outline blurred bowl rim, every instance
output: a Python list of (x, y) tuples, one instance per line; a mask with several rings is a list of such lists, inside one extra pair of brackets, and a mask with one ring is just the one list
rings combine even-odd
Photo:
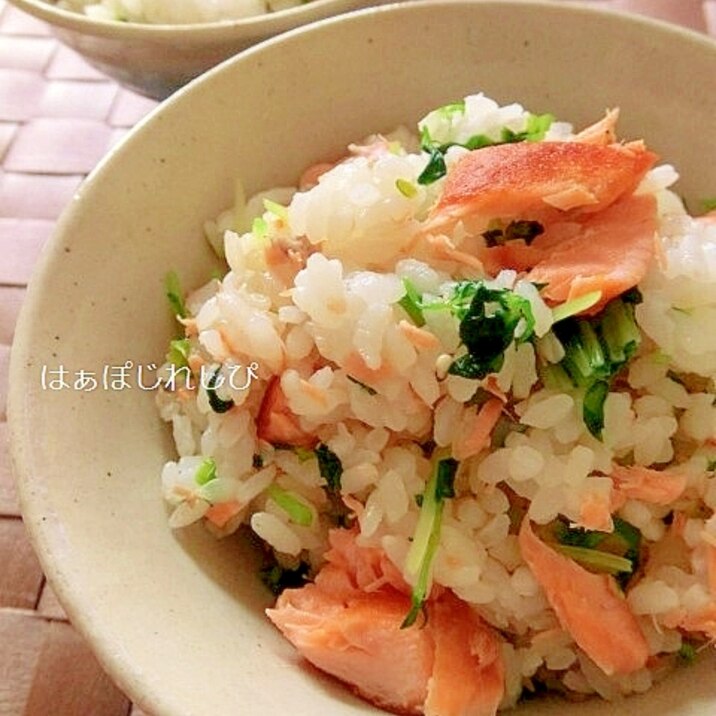
[(95, 19), (81, 13), (60, 8), (48, 0), (7, 0), (11, 4), (33, 16), (47, 22), (54, 27), (60, 27), (99, 37), (111, 37), (119, 39), (156, 40), (176, 39), (176, 35), (180, 35), (183, 39), (208, 38), (230, 34), (235, 31), (258, 32), (279, 32), (285, 26), (285, 22), (294, 19), (299, 20), (303, 15), (310, 16), (334, 5), (341, 6), (345, 4), (345, 0), (311, 0), (294, 7), (235, 20), (224, 20), (209, 22), (178, 24), (129, 22)]

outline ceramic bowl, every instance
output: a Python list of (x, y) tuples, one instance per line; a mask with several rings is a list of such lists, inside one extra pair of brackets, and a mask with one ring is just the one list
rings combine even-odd
[[(274, 715), (339, 716), (380, 713), (332, 680), (305, 666), (261, 613), (271, 599), (257, 577), (253, 549), (240, 537), (217, 542), (200, 527), (172, 533), (160, 492), (159, 469), (174, 456), (169, 429), (157, 418), (153, 393), (136, 387), (136, 369), (129, 371), (133, 387), (120, 390), (111, 380), (112, 367), (160, 363), (174, 330), (163, 294), (162, 277), (174, 268), (189, 287), (205, 280), (215, 263), (202, 235), (202, 222), (232, 204), (234, 180), (239, 176), (248, 192), (293, 182), (306, 165), (339, 154), (349, 141), (402, 124), (414, 124), (429, 109), (481, 89), (501, 102), (519, 101), (536, 112), (550, 111), (583, 126), (614, 105), (622, 107), (622, 137), (641, 137), (683, 172), (679, 192), (692, 200), (712, 195), (716, 184), (716, 94), (704, 91), (704, 79), (716, 76), (716, 45), (705, 38), (662, 24), (564, 4), (533, 2), (427, 2), (360, 11), (295, 31), (241, 54), (176, 94), (121, 143), (84, 184), (62, 218), (31, 283), (17, 331), (11, 366), (10, 422), (14, 460), (26, 524), (49, 579), (70, 616), (121, 688), (154, 716)], [(570, 716), (699, 716), (716, 711), (713, 658), (677, 672), (651, 692), (616, 705), (596, 702), (568, 705)], [(63, 367), (71, 383), (80, 369), (94, 373), (101, 382), (97, 390), (50, 389)], [(564, 714), (565, 703), (538, 700), (519, 707), (518, 716)], [(108, 387), (100, 385), (107, 369)]]
[(182, 25), (156, 25), (96, 20), (78, 13), (58, 8), (52, 0), (8, 0), (20, 9), (48, 23), (58, 39), (81, 54), (88, 62), (123, 85), (151, 98), (162, 100), (192, 79), (226, 59), (257, 43), (289, 30), (311, 22), (370, 5), (381, 4), (387, 0), (312, 0), (294, 8), (240, 20)]

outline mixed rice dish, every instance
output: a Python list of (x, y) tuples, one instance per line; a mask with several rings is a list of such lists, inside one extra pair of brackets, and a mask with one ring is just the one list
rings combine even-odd
[(503, 106), (480, 94), (432, 111), (418, 124), (418, 137), (404, 128), (351, 145), (346, 156), (307, 168), (295, 187), (274, 188), (246, 200), (239, 184), (234, 207), (206, 225), (207, 238), (228, 264), (228, 273), (185, 295), (174, 273), (167, 278), (167, 294), (184, 333), (171, 343), (158, 402), (162, 418), (171, 424), (179, 458), (165, 465), (161, 478), (174, 529), (201, 520), (219, 537), (245, 526), (259, 538), (267, 556), (262, 578), (279, 596), (268, 617), (303, 657), (371, 702), (393, 712), (434, 716), (490, 716), (540, 691), (560, 692), (572, 700), (595, 695), (610, 700), (646, 690), (676, 667), (688, 663), (716, 637), (716, 215), (690, 216), (672, 186), (679, 176), (641, 142), (616, 139), (617, 110), (580, 132), (548, 115), (533, 115), (516, 104)]
[(60, 8), (84, 14), (96, 20), (156, 24), (187, 24), (237, 20), (296, 7), (303, 4), (308, 0), (60, 0), (56, 3)]

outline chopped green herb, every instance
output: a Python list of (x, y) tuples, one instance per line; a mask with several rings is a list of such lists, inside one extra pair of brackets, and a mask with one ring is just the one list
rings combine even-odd
[[(637, 528), (619, 517), (613, 517), (614, 529), (611, 533), (570, 527), (562, 520), (558, 520), (554, 523), (553, 534), (559, 544), (558, 550), (596, 571), (603, 571), (615, 574), (620, 585), (624, 588), (630, 577), (639, 567), (641, 556), (641, 533)], [(618, 563), (610, 559), (580, 552), (564, 551), (568, 548), (572, 550), (582, 550), (604, 554), (625, 560), (629, 565), (628, 569), (623, 561)], [(619, 570), (613, 569), (618, 565)]]
[(697, 655), (697, 649), (695, 644), (689, 641), (684, 640), (677, 654), (678, 660), (685, 665), (689, 665), (693, 663)]
[(601, 300), (602, 292), (598, 290), (583, 295), (570, 301), (568, 301), (552, 309), (552, 318), (554, 323), (565, 319), (589, 309), (595, 305)]
[(463, 145), (463, 147), (472, 151), (494, 145), (500, 143), (490, 139), (487, 135), (481, 134), (471, 136)]
[(263, 198), (263, 203), (266, 211), (270, 212), (279, 218), (285, 221), (288, 221), (288, 208), (276, 202), (266, 198)]
[(455, 477), (459, 464), (454, 458), (446, 458), (438, 461), (436, 477), (435, 494), (436, 499), (441, 500), (448, 498), (452, 498), (455, 496), (454, 483)]
[[(623, 556), (631, 561), (633, 566), (632, 572), (636, 572), (641, 562), (641, 544), (642, 536), (640, 531), (630, 523), (618, 517), (613, 517), (614, 531), (606, 541), (605, 544), (610, 547), (614, 540), (620, 540), (626, 547)], [(629, 575), (626, 575), (620, 586), (624, 588)]]
[(507, 127), (503, 127), (500, 134), (500, 142), (493, 142), (493, 144), (518, 143), (526, 140), (526, 132), (515, 132)]
[(352, 376), (351, 375), (347, 375), (348, 380), (357, 385), (367, 392), (370, 395), (376, 395), (377, 391), (373, 388), (363, 383)]
[(412, 282), (407, 278), (402, 279), (406, 294), (400, 299), (398, 303), (408, 315), (413, 323), (420, 328), (425, 325), (425, 321), (422, 309), (422, 298)]
[(641, 343), (641, 335), (634, 318), (634, 308), (632, 303), (625, 303), (618, 299), (609, 303), (602, 314), (598, 325), (609, 359), (615, 366), (620, 367), (633, 357)]
[(218, 505), (235, 500), (236, 493), (229, 480), (217, 479), (211, 479), (205, 484), (200, 486), (196, 492), (197, 496), (204, 500), (212, 505)]
[(525, 129), (521, 132), (515, 132), (506, 127), (503, 128), (501, 134), (501, 143), (513, 143), (525, 141), (534, 142), (542, 141), (554, 121), (554, 117), (550, 114), (539, 115), (529, 114), (527, 120)]
[(583, 419), (588, 429), (592, 435), (601, 440), (604, 426), (604, 405), (609, 392), (609, 383), (605, 381), (596, 381), (587, 390), (584, 396), (583, 403)]
[(294, 452), (295, 452), (300, 462), (306, 462), (307, 460), (315, 458), (315, 454), (313, 450), (299, 446), (294, 448)]
[(190, 351), (190, 342), (188, 338), (183, 338), (170, 341), (169, 350), (166, 356), (166, 360), (174, 365), (178, 368), (187, 367), (188, 365), (188, 358)]
[(423, 185), (430, 185), (447, 174), (447, 167), (445, 161), (443, 151), (439, 148), (430, 149), (430, 157), (428, 163), (417, 179), (418, 184)]
[(546, 364), (540, 370), (540, 376), (543, 383), (546, 388), (562, 392), (568, 392), (572, 390), (574, 386), (569, 376), (561, 365), (557, 364)]
[(556, 550), (568, 557), (586, 566), (594, 568), (601, 572), (604, 572), (615, 575), (624, 572), (631, 573), (632, 569), (632, 563), (627, 559), (613, 554), (592, 549), (562, 545), (557, 545)]
[(716, 197), (712, 197), (701, 200), (701, 202), (704, 212), (708, 213), (716, 210)]
[(251, 230), (254, 237), (258, 240), (262, 240), (266, 239), (268, 232), (268, 225), (266, 221), (261, 217), (256, 217), (253, 221)]
[(325, 443), (321, 443), (314, 451), (318, 460), (320, 475), (326, 482), (331, 491), (338, 492), (341, 487), (341, 478), (343, 471), (343, 467), (340, 459)]
[(537, 115), (530, 113), (527, 120), (526, 135), (525, 140), (533, 142), (542, 141), (556, 119), (552, 114), (548, 113)]
[(292, 492), (285, 490), (274, 483), (268, 489), (268, 495), (289, 517), (295, 523), (302, 526), (310, 526), (313, 522), (313, 514), (310, 508), (294, 494)]
[(409, 198), (413, 198), (417, 195), (418, 191), (417, 187), (411, 182), (402, 178), (398, 178), (395, 183), (398, 190), (404, 197)]
[(216, 392), (216, 388), (221, 369), (219, 366), (209, 380), (206, 389), (211, 409), (217, 413), (225, 413), (234, 407), (234, 400), (224, 400), (218, 397)]
[(567, 318), (552, 326), (554, 333), (565, 349), (565, 355), (560, 364), (575, 386), (584, 388), (583, 419), (590, 432), (600, 440), (604, 422), (603, 407), (611, 381), (636, 352), (641, 340), (641, 335), (635, 321), (633, 304), (617, 299), (608, 304), (602, 313), (592, 319)]
[(197, 484), (202, 486), (217, 478), (216, 469), (216, 464), (214, 459), (210, 457), (204, 459), (195, 472), (194, 479)]
[(568, 546), (573, 546), (594, 549), (602, 542), (608, 533), (597, 531), (588, 530), (581, 528), (568, 527), (566, 523), (561, 520), (557, 520), (553, 529), (554, 535), (560, 544)]
[(442, 116), (444, 118), (448, 119), (455, 114), (464, 114), (465, 110), (465, 99), (447, 104), (436, 109), (435, 112)]
[(260, 571), (259, 575), (262, 581), (274, 595), (280, 595), (285, 589), (302, 587), (306, 582), (309, 571), (309, 565), (302, 561), (297, 568), (293, 569), (284, 568), (277, 564), (265, 568)]
[(166, 274), (164, 283), (165, 287), (165, 292), (171, 308), (174, 315), (180, 318), (186, 318), (188, 314), (186, 308), (184, 301), (184, 297), (179, 278), (175, 271), (171, 271)]
[(611, 371), (598, 336), (592, 324), (584, 320), (577, 323), (576, 330), (571, 339), (569, 345), (565, 345), (566, 354), (563, 363), (566, 370), (579, 385), (590, 386), (593, 379), (600, 376), (609, 377)]
[(489, 371), (485, 372), (478, 362), (468, 353), (466, 353), (453, 360), (448, 370), (448, 374), (456, 375), (467, 379), (478, 380), (484, 377)]
[(459, 463), (451, 458), (436, 460), (432, 475), (423, 494), (420, 506), (420, 513), (411, 546), (406, 559), (406, 571), (417, 577), (411, 598), (411, 608), (400, 627), (407, 628), (414, 624), (427, 599), (432, 562), (439, 544), (444, 500), (454, 496), (454, 481)]
[[(514, 340), (520, 343), (530, 339), (534, 331), (535, 320), (528, 300), (507, 289), (490, 289), (481, 281), (464, 281), (457, 285), (450, 301), (450, 307), (453, 313), (460, 321), (459, 335), (468, 352), (454, 361), (449, 369), (448, 373), (472, 379), (481, 379), (490, 373), (499, 371), (504, 361), (504, 352)], [(514, 336), (520, 323), (525, 328), (519, 337)]]

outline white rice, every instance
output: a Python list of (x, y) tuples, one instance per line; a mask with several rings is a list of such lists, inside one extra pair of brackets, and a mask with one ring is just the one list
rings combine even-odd
[[(402, 304), (408, 280), (427, 304), (439, 301), (477, 271), (447, 256), (435, 257), (420, 240), (420, 228), (443, 188), (443, 179), (425, 187), (417, 180), (428, 158), (402, 130), (391, 137), (370, 140), (304, 190), (283, 186), (275, 192), (287, 206), (285, 213), (262, 203), (267, 193), (240, 204), (206, 226), (210, 241), (222, 237), (229, 273), (188, 295), (193, 353), (210, 366), (258, 365), (258, 378), (248, 389), (226, 391), (236, 407), (226, 413), (214, 413), (205, 391), (159, 395), (160, 415), (172, 424), (179, 459), (164, 466), (163, 493), (174, 509), (169, 524), (178, 528), (211, 514), (217, 506), (236, 505), (228, 521), (211, 527), (220, 536), (247, 524), (275, 553), (279, 564), (295, 565), (299, 558), (316, 570), (322, 566), (336, 498), (356, 507), (358, 545), (380, 548), (410, 585), (416, 581), (405, 565), (421, 509), (418, 502), (432, 471), (425, 444), (448, 448), (460, 439), (483, 398), (508, 392), (511, 427), (503, 441), (462, 461), (454, 498), (445, 502), (439, 545), (432, 567), (432, 583), (451, 589), (500, 632), (506, 675), (504, 708), (548, 674), (570, 691), (613, 699), (650, 688), (657, 674), (645, 668), (627, 676), (607, 676), (560, 625), (540, 584), (522, 557), (514, 527), (514, 510), (520, 506), (538, 527), (559, 521), (583, 527), (585, 504), (611, 504), (615, 464), (686, 473), (688, 489), (675, 505), (659, 505), (628, 496), (609, 514), (609, 532), (619, 518), (640, 531), (648, 554), (669, 557), (647, 562), (629, 584), (626, 598), (654, 655), (675, 654), (683, 644), (673, 614), (695, 616), (712, 602), (705, 554), (716, 543), (715, 520), (685, 519), (681, 551), (673, 557), (673, 509), (685, 515), (716, 508), (716, 479), (708, 469), (716, 426), (713, 386), (716, 364), (716, 223), (692, 220), (669, 188), (677, 176), (672, 166), (657, 167), (648, 173), (637, 191), (658, 198), (661, 262), (655, 261), (639, 288), (643, 296), (635, 315), (643, 336), (640, 350), (605, 397), (602, 440), (595, 439), (582, 420), (584, 391), (544, 387), (539, 366), (560, 363), (566, 350), (552, 331), (553, 316), (536, 287), (510, 270), (482, 279), (489, 290), (509, 289), (527, 301), (534, 319), (534, 341), (520, 342), (519, 330), (505, 352), (501, 367), (482, 380), (447, 373), (455, 357), (463, 353), (459, 320), (447, 310), (424, 310), (425, 326), (415, 326)], [(419, 125), (440, 143), (463, 142), (477, 133), (498, 141), (502, 131), (524, 132), (529, 116), (518, 104), (502, 107), (478, 94), (459, 106), (430, 113)], [(329, 499), (315, 455), (260, 440), (259, 414), (270, 380), (276, 376), (295, 430), (314, 436), (340, 460), (343, 470), (338, 494)], [(297, 521), (275, 495), (287, 492), (311, 513), (307, 525)], [(193, 477), (208, 456), (215, 461), (217, 479), (198, 486)], [(564, 140), (573, 137), (570, 125), (553, 123), (546, 140)], [(465, 228), (458, 224), (449, 238), (459, 250), (471, 247)], [(468, 151), (455, 146), (445, 154), (448, 168)], [(278, 249), (278, 269), (271, 275), (268, 245)]]

